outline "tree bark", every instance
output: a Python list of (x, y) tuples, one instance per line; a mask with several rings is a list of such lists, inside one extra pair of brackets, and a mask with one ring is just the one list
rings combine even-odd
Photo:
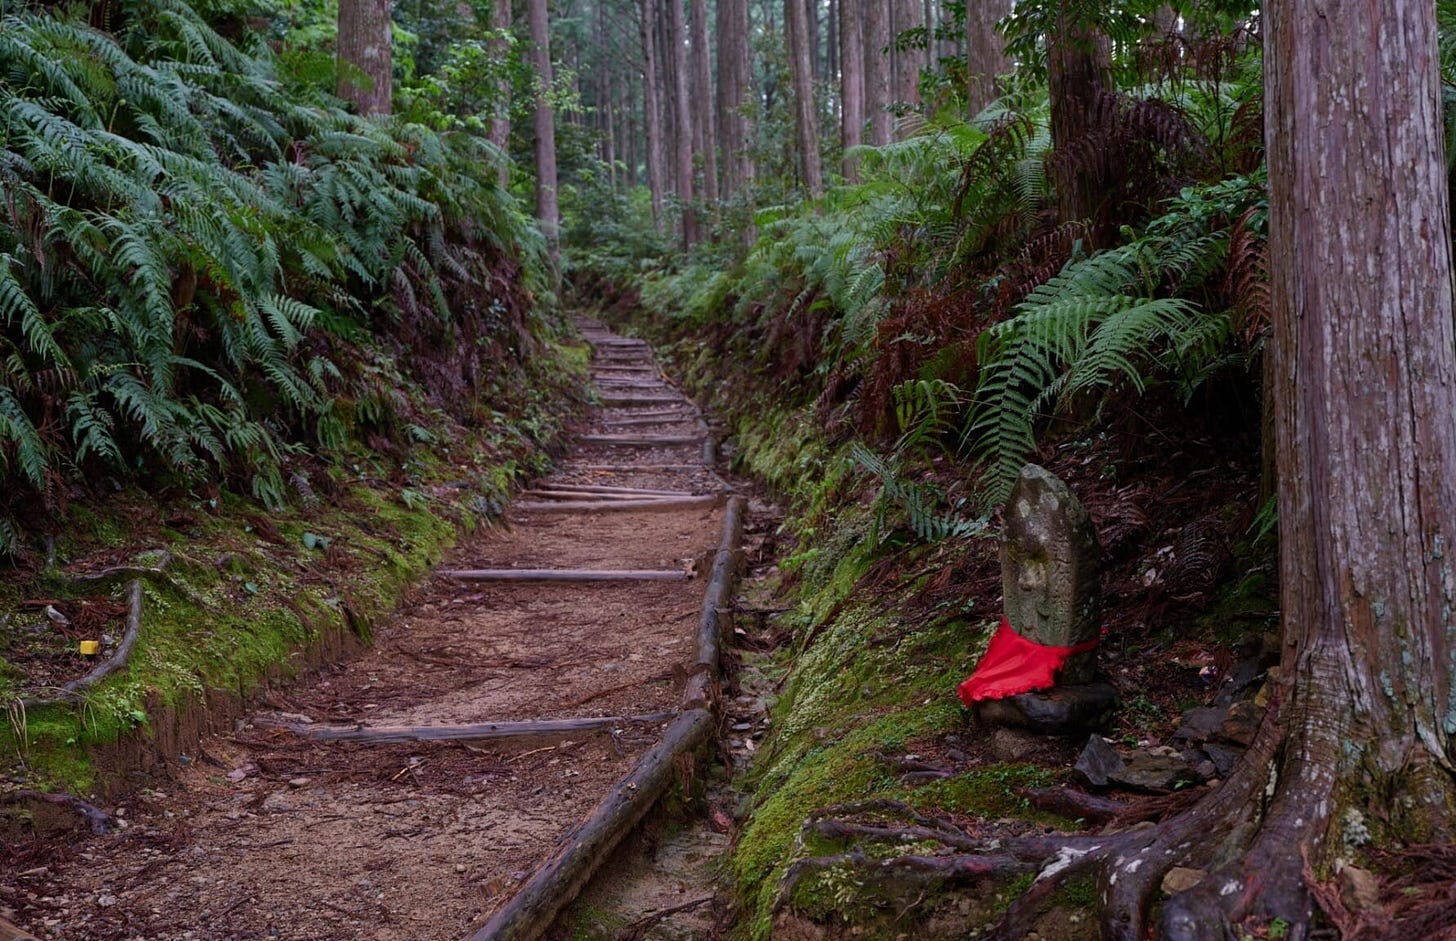
[(509, 182), (510, 162), (509, 157), (510, 117), (510, 89), (504, 66), (509, 53), (508, 35), (512, 27), (512, 13), (511, 0), (492, 0), (490, 23), (492, 34), (487, 45), (488, 53), (492, 61), (500, 66), (500, 76), (495, 82), (492, 104), (493, 110), (487, 130), (488, 139), (499, 151), (502, 157), (499, 172), (500, 183), (504, 186)]
[[(1388, 839), (1439, 843), (1451, 839), (1453, 690), (1455, 576), (1447, 557), (1456, 527), (1456, 348), (1452, 319), (1452, 272), (1434, 6), (1402, 0), (1283, 0), (1270, 8), (1265, 38), (1266, 130), (1269, 148), (1271, 290), (1273, 305), (1283, 655), (1277, 717), (1283, 745), (1270, 759), (1259, 831), (1243, 858), (1205, 886), (1170, 900), (1164, 908), (1164, 930), (1220, 913), (1232, 921), (1287, 922), (1293, 939), (1305, 935), (1314, 910), (1298, 859), (1305, 857), (1320, 872), (1350, 845), (1369, 838), (1364, 821)], [(1231, 879), (1240, 887), (1226, 896), (1216, 894)]]
[(891, 142), (894, 135), (894, 119), (890, 110), (891, 98), (891, 76), (889, 50), (891, 39), (889, 0), (857, 0), (861, 5), (865, 45), (865, 108), (870, 121), (870, 144), (882, 146)]
[(789, 46), (799, 172), (809, 198), (816, 201), (824, 195), (814, 93), (808, 16), (803, 0), (785, 0), (785, 20)]
[[(918, 105), (920, 100), (919, 85), (921, 70), (925, 60), (925, 53), (917, 49), (895, 50), (892, 57), (893, 73), (892, 99), (898, 108), (910, 108)], [(894, 39), (909, 30), (926, 26), (922, 0), (894, 0)]]
[(841, 103), (841, 142), (844, 153), (843, 170), (846, 179), (853, 182), (858, 180), (858, 161), (848, 153), (863, 142), (865, 118), (865, 48), (861, 0), (839, 0), (840, 27)]
[(996, 24), (1011, 12), (1011, 0), (968, 0), (965, 37), (968, 74), (967, 103), (968, 116), (974, 117), (997, 97), (996, 76), (1010, 70), (1010, 63), (1005, 54), (1003, 38), (995, 31)]
[(1098, 102), (1108, 83), (1108, 47), (1106, 39), (1087, 24), (1076, 19), (1078, 7), (1069, 0), (1061, 0), (1054, 34), (1048, 37), (1048, 81), (1050, 97), (1050, 127), (1053, 151), (1052, 165), (1060, 218), (1063, 223), (1089, 220), (1095, 216), (1101, 201), (1097, 180), (1077, 157), (1075, 147), (1088, 133), (1095, 119)]
[(696, 211), (693, 204), (695, 196), (693, 150), (693, 128), (689, 92), (689, 69), (687, 65), (687, 38), (682, 0), (665, 0), (667, 9), (666, 26), (666, 47), (669, 53), (663, 58), (668, 69), (667, 81), (673, 116), (673, 156), (675, 171), (676, 192), (682, 203), (682, 238), (685, 246), (690, 246), (697, 241)]
[(722, 137), (723, 169), (723, 196), (729, 196), (743, 191), (753, 175), (748, 149), (748, 120), (744, 112), (750, 72), (747, 40), (749, 25), (747, 0), (717, 0), (718, 76), (718, 124)]
[(691, 0), (690, 19), (690, 55), (692, 66), (692, 99), (696, 106), (693, 111), (694, 121), (694, 150), (701, 156), (703, 171), (703, 195), (710, 206), (716, 205), (719, 197), (717, 154), (717, 132), (714, 109), (707, 103), (712, 102), (711, 61), (706, 0)]
[(647, 174), (654, 224), (658, 232), (662, 232), (662, 221), (666, 156), (663, 137), (660, 77), (658, 67), (657, 42), (656, 0), (639, 0), (640, 18), (639, 22), (643, 56), (644, 122), (645, 126)]
[(391, 0), (340, 0), (338, 11), (338, 73), (337, 92), (340, 97), (354, 104), (361, 115), (368, 116), (388, 115), (391, 111), (392, 93), (392, 69)]
[(557, 170), (555, 140), (555, 117), (550, 98), (553, 80), (547, 0), (528, 0), (528, 15), (535, 86), (534, 122), (536, 169), (536, 211), (554, 268), (559, 252), (559, 216), (557, 196)]

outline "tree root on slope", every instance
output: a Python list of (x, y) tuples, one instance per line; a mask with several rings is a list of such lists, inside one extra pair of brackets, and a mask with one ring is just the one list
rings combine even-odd
[[(1029, 875), (1035, 878), (1002, 910), (984, 938), (1017, 941), (1040, 929), (1049, 913), (1079, 897), (1078, 909), (1095, 908), (1100, 937), (1114, 941), (1140, 941), (1152, 934), (1167, 941), (1221, 941), (1283, 925), (1288, 941), (1309, 939), (1318, 911), (1349, 938), (1418, 937), (1456, 940), (1456, 931), (1444, 932), (1456, 913), (1456, 847), (1410, 847), (1400, 852), (1426, 854), (1403, 869), (1420, 872), (1421, 891), (1401, 893), (1399, 880), (1385, 882), (1378, 903), (1367, 896), (1353, 909), (1336, 881), (1322, 884), (1300, 854), (1313, 855), (1327, 868), (1342, 866), (1328, 844), (1341, 829), (1336, 808), (1352, 806), (1319, 749), (1338, 744), (1348, 730), (1327, 715), (1281, 719), (1276, 696), (1252, 744), (1226, 781), (1216, 789), (1127, 804), (1070, 791), (1053, 796), (1048, 788), (1027, 795), (1036, 805), (1073, 813), (1104, 828), (1098, 833), (975, 834), (897, 802), (881, 800), (823, 808), (804, 822), (800, 845), (838, 845), (843, 851), (794, 861), (780, 881), (777, 910), (793, 909), (796, 890), (813, 876), (846, 869), (835, 877), (869, 889), (868, 897), (917, 893), (912, 908), (937, 888), (956, 888), (980, 882), (1000, 890)], [(1174, 867), (1193, 885), (1165, 894), (1164, 879)], [(1285, 735), (1293, 730), (1305, 745), (1296, 751)], [(1095, 901), (1085, 890), (1095, 885)]]

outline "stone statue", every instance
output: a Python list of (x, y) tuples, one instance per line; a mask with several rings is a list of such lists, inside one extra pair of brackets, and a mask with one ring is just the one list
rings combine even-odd
[[(1005, 615), (1012, 629), (1025, 638), (1046, 646), (1070, 647), (1084, 644), (1099, 637), (1101, 553), (1093, 526), (1084, 507), (1062, 480), (1036, 464), (1025, 465), (1008, 501), (1005, 517), (1005, 539), (1001, 552)], [(1057, 679), (1064, 684), (1091, 683), (1096, 673), (1095, 651), (1072, 655), (1063, 666)]]
[(1047, 734), (1077, 734), (1105, 725), (1116, 705), (1116, 690), (1098, 678), (1095, 645), (1100, 633), (1100, 549), (1087, 512), (1063, 481), (1036, 464), (1025, 465), (1008, 501), (1005, 516), (1005, 537), (1001, 554), (1006, 625), (1021, 638), (1045, 647), (1082, 649), (1069, 655), (1055, 672), (1053, 688), (975, 702), (976, 713), (985, 723), (1023, 728)]

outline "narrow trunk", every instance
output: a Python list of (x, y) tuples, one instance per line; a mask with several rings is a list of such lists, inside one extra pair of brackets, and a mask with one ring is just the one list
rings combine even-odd
[(711, 63), (706, 0), (691, 0), (690, 20), (692, 76), (692, 94), (694, 122), (694, 151), (701, 156), (703, 171), (703, 193), (710, 207), (716, 205), (719, 198), (717, 149), (717, 131), (714, 110), (708, 103), (712, 102)]
[(391, 0), (340, 0), (337, 21), (338, 95), (354, 104), (361, 115), (369, 116), (388, 115), (391, 111), (392, 81)]
[(660, 82), (657, 58), (656, 0), (639, 0), (641, 37), (644, 67), (643, 83), (644, 95), (643, 111), (646, 139), (646, 164), (654, 224), (658, 231), (662, 231), (662, 216), (664, 195), (665, 151), (663, 139)]
[(667, 0), (667, 41), (673, 55), (667, 60), (671, 67), (668, 92), (672, 97), (674, 134), (673, 138), (677, 185), (676, 191), (682, 202), (682, 238), (685, 246), (690, 246), (698, 240), (696, 210), (694, 205), (695, 191), (693, 152), (693, 125), (690, 102), (689, 71), (686, 61), (687, 52), (685, 19), (682, 0)]
[(843, 172), (847, 180), (854, 181), (858, 179), (857, 161), (848, 152), (862, 143), (865, 119), (865, 50), (861, 0), (839, 0), (841, 55), (841, 141), (844, 152)]
[[(502, 66), (499, 79), (495, 79), (491, 101), (492, 111), (487, 133), (488, 140), (496, 147), (502, 157), (498, 175), (502, 186), (509, 182), (510, 93), (509, 81)], [(492, 62), (503, 64), (509, 54), (508, 34), (512, 25), (511, 0), (492, 0), (490, 23), (492, 34), (487, 43), (487, 52)]]
[[(912, 108), (920, 102), (919, 85), (921, 69), (924, 63), (924, 51), (917, 49), (896, 50), (893, 56), (893, 79), (892, 98), (897, 107), (905, 109)], [(925, 26), (924, 11), (921, 0), (894, 0), (894, 23), (895, 41), (905, 32)]]
[[(1093, 220), (1101, 203), (1101, 195), (1096, 178), (1078, 158), (1076, 146), (1092, 127), (1098, 103), (1108, 81), (1108, 51), (1106, 39), (1076, 18), (1077, 9), (1071, 0), (1062, 0), (1055, 32), (1048, 40), (1048, 81), (1050, 97), (1050, 124), (1053, 152), (1052, 166), (1061, 222)], [(1096, 243), (1095, 230), (1090, 237)]]
[(785, 19), (789, 48), (793, 87), (793, 108), (795, 122), (799, 171), (809, 198), (817, 201), (823, 194), (823, 187), (811, 68), (811, 55), (808, 16), (802, 0), (785, 0)]
[(750, 72), (747, 41), (749, 26), (747, 0), (717, 0), (718, 75), (718, 125), (722, 139), (724, 197), (742, 192), (753, 175), (748, 152), (748, 122), (744, 112)]
[(996, 77), (1010, 70), (1010, 62), (1005, 56), (1003, 39), (995, 30), (996, 24), (1011, 12), (1011, 0), (968, 0), (965, 36), (968, 78), (967, 99), (969, 116), (974, 117), (997, 97)]
[(557, 185), (557, 172), (554, 125), (555, 117), (549, 94), (553, 81), (547, 0), (528, 0), (528, 14), (535, 85), (534, 131), (537, 179), (536, 186), (536, 211), (554, 268), (559, 248)]
[(894, 119), (890, 111), (891, 95), (890, 61), (888, 48), (891, 40), (889, 9), (889, 0), (858, 0), (861, 6), (865, 45), (865, 66), (864, 71), (865, 107), (870, 123), (870, 143), (879, 147), (891, 142), (894, 134)]
[(615, 194), (618, 187), (618, 155), (615, 142), (617, 137), (615, 115), (617, 109), (615, 71), (609, 65), (604, 63), (601, 98), (602, 102), (602, 137), (605, 160), (608, 166), (610, 187)]

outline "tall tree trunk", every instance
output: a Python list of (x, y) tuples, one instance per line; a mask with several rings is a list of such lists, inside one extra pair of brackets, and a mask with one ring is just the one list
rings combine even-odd
[(658, 231), (662, 231), (662, 218), (665, 187), (666, 156), (662, 123), (661, 80), (658, 62), (656, 0), (639, 0), (640, 26), (644, 68), (643, 82), (644, 96), (643, 110), (646, 139), (646, 155), (647, 173), (654, 224)]
[(1010, 69), (1010, 63), (1005, 54), (1003, 38), (996, 32), (995, 25), (1011, 12), (1011, 0), (968, 0), (965, 37), (968, 77), (967, 99), (969, 116), (974, 117), (997, 97), (996, 77)]
[[(917, 49), (896, 50), (892, 58), (893, 68), (892, 99), (898, 107), (913, 107), (920, 102), (919, 85), (921, 70), (925, 60), (925, 53)], [(893, 27), (896, 41), (905, 31), (925, 27), (923, 0), (893, 0)]]
[(858, 162), (848, 152), (862, 143), (865, 119), (865, 50), (862, 0), (839, 0), (841, 54), (841, 141), (844, 152), (843, 171), (847, 180), (854, 181), (858, 179)]
[(824, 195), (811, 63), (811, 54), (808, 16), (803, 0), (785, 0), (785, 20), (789, 46), (793, 88), (793, 98), (799, 171), (809, 198), (815, 201)]
[(689, 93), (689, 70), (686, 63), (687, 43), (683, 0), (665, 0), (667, 8), (666, 27), (667, 47), (671, 54), (664, 60), (668, 67), (668, 93), (671, 98), (673, 121), (673, 156), (676, 181), (676, 191), (682, 202), (682, 240), (689, 247), (697, 241), (697, 223), (694, 202), (695, 193), (693, 151), (693, 126)]
[(692, 75), (692, 99), (696, 106), (694, 110), (694, 149), (701, 156), (703, 168), (704, 195), (710, 207), (717, 204), (719, 197), (717, 147), (717, 131), (714, 108), (710, 104), (713, 100), (711, 74), (711, 52), (708, 35), (707, 0), (691, 0), (690, 20)]
[[(1085, 23), (1075, 19), (1082, 8), (1070, 0), (1061, 0), (1054, 34), (1048, 37), (1048, 80), (1050, 99), (1050, 126), (1053, 152), (1052, 165), (1060, 218), (1063, 222), (1092, 220), (1103, 198), (1096, 176), (1077, 155), (1076, 144), (1084, 138), (1093, 125), (1099, 100), (1108, 84), (1108, 48), (1106, 38)], [(1088, 235), (1094, 245), (1098, 242), (1095, 230)]]
[(723, 192), (726, 197), (742, 192), (752, 178), (752, 167), (749, 159), (748, 120), (744, 112), (749, 79), (748, 35), (749, 23), (747, 0), (717, 0), (718, 78), (718, 125), (722, 138), (723, 170)]
[(502, 64), (501, 77), (495, 81), (491, 100), (492, 112), (487, 131), (488, 140), (497, 148), (502, 157), (498, 175), (503, 186), (509, 182), (510, 165), (509, 152), (510, 122), (510, 90), (509, 81), (505, 76), (504, 62), (509, 54), (509, 44), (506, 37), (512, 26), (511, 0), (492, 0), (490, 23), (492, 34), (487, 44), (487, 52), (492, 62)]
[(602, 137), (605, 161), (608, 165), (610, 186), (614, 194), (618, 187), (618, 162), (616, 116), (618, 105), (616, 93), (616, 80), (615, 71), (610, 64), (603, 62), (603, 69), (601, 97)]
[(548, 6), (547, 0), (528, 0), (528, 18), (535, 86), (534, 122), (536, 169), (536, 211), (554, 268), (559, 250), (559, 218), (557, 188), (557, 166), (555, 142), (555, 117), (550, 98), (553, 77), (551, 57)]
[(338, 10), (338, 77), (337, 92), (340, 97), (353, 103), (361, 114), (368, 116), (387, 115), (391, 112), (392, 94), (392, 63), (391, 0), (340, 0)]
[(825, 81), (832, 84), (839, 79), (841, 69), (840, 54), (839, 25), (840, 21), (839, 0), (829, 0), (826, 21), (825, 63), (826, 61)]
[(879, 147), (890, 143), (894, 135), (894, 119), (889, 109), (891, 102), (891, 78), (889, 46), (891, 41), (890, 0), (857, 0), (861, 5), (865, 45), (865, 109), (870, 121), (870, 143)]
[(633, 187), (640, 185), (643, 179), (640, 167), (639, 144), (640, 134), (638, 105), (636, 91), (636, 85), (630, 72), (624, 75), (625, 107), (626, 118), (621, 147), (626, 156), (628, 186)]
[[(1282, 747), (1255, 774), (1268, 781), (1253, 843), (1240, 860), (1164, 905), (1164, 922), (1210, 924), (1284, 921), (1289, 938), (1306, 937), (1313, 909), (1300, 859), (1321, 873), (1373, 830), (1382, 841), (1445, 842), (1452, 838), (1453, 607), (1456, 585), (1448, 555), (1456, 529), (1456, 359), (1452, 319), (1452, 274), (1434, 5), (1403, 0), (1282, 0), (1267, 11), (1265, 112), (1269, 155), (1271, 292), (1273, 305), (1283, 655), (1279, 688), (1264, 724), (1283, 733)], [(1416, 937), (1390, 925), (1381, 936)]]

